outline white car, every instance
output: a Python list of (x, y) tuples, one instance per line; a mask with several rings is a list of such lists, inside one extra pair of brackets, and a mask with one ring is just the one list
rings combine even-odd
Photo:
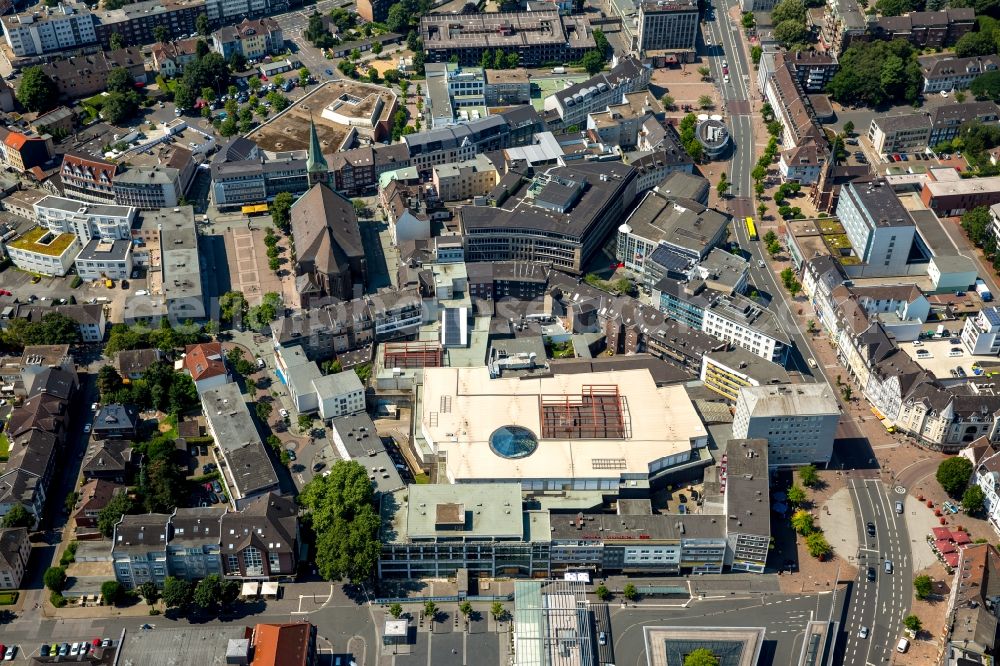
[(146, 290), (138, 290), (136, 291), (135, 292), (135, 296), (143, 296), (148, 295), (148, 291)]
[(70, 656), (75, 656), (79, 655), (81, 645), (78, 641), (72, 644), (70, 651)]
[(279, 415), (280, 413), (281, 417), (286, 419), (290, 417), (289, 411), (283, 408), (279, 410)]
[(861, 639), (867, 639), (869, 634), (869, 628), (866, 626), (862, 626), (858, 632), (858, 637)]
[(92, 424), (88, 423), (84, 425), (84, 431), (85, 435), (90, 433), (92, 429)]
[(92, 403), (91, 407), (91, 411), (97, 411), (99, 407), (99, 403), (95, 402), (96, 403)]

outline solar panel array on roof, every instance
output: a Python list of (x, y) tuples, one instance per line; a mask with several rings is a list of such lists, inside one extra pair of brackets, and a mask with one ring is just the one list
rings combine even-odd
[(465, 308), (448, 308), (444, 310), (442, 318), (442, 329), (443, 343), (445, 347), (459, 346), (463, 346), (467, 343), (465, 328), (466, 324), (465, 320), (466, 312)]

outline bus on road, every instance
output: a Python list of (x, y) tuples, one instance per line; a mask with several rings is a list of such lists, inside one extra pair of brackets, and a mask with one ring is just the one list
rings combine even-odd
[(754, 221), (753, 221), (752, 217), (746, 217), (745, 220), (746, 229), (748, 234), (749, 240), (753, 241), (757, 241), (758, 237)]

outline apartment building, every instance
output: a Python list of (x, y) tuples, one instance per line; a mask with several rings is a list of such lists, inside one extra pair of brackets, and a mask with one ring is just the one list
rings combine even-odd
[(211, 37), (213, 50), (220, 54), (228, 61), (233, 55), (238, 54), (247, 59), (260, 59), (266, 56), (285, 52), (285, 40), (280, 26), (274, 19), (266, 18), (252, 20), (247, 18), (238, 24), (224, 27), (213, 32)]
[(582, 16), (560, 15), (558, 10), (544, 9), (540, 11), (468, 14), (463, 15), (433, 14), (421, 16), (419, 30), (429, 62), (447, 62), (457, 55), (460, 64), (474, 66), (480, 64), (482, 52), (500, 49), (505, 53), (517, 53), (523, 66), (535, 66), (550, 62), (569, 62), (579, 60), (585, 52), (596, 48), (590, 21)]
[(831, 387), (824, 383), (783, 386), (741, 387), (737, 400), (733, 422), (733, 435), (737, 438), (758, 438), (768, 441), (768, 459), (771, 467), (792, 467), (809, 464), (828, 464), (832, 455), (833, 443), (840, 417), (840, 407)]
[(935, 212), (940, 217), (958, 216), (977, 207), (989, 207), (1000, 202), (1000, 176), (963, 179), (956, 171), (938, 169), (931, 171), (931, 178), (924, 182), (920, 195), (924, 205)]
[(940, 11), (923, 11), (913, 12), (900, 16), (883, 16), (869, 26), (869, 31), (873, 38), (884, 40), (905, 39), (918, 48), (942, 48), (954, 45), (961, 37), (975, 29), (976, 23), (975, 10), (971, 8), (950, 8)]
[(3, 16), (0, 20), (3, 26), (5, 40), (16, 57), (37, 56), (93, 44), (99, 41), (95, 26), (95, 18), (85, 4), (67, 1), (53, 7), (43, 4), (32, 7), (21, 13)]
[(963, 326), (961, 336), (963, 346), (970, 355), (990, 355), (995, 356), (1000, 354), (1000, 310), (995, 306), (985, 306), (974, 316), (968, 316)]
[(813, 185), (820, 179), (824, 166), (829, 158), (829, 151), (823, 146), (814, 142), (810, 142), (780, 153), (779, 164), (779, 172), (784, 182), (797, 182), (804, 185)]
[(466, 263), (469, 297), (473, 300), (499, 300), (503, 299), (532, 300), (544, 295), (548, 282), (548, 269), (547, 265), (531, 262), (489, 262), (473, 263)]
[(157, 163), (131, 167), (128, 171), (118, 174), (113, 183), (116, 201), (120, 204), (145, 210), (176, 207), (186, 192), (194, 176), (196, 166), (191, 151), (183, 147), (175, 146), (167, 154), (164, 160)]
[(878, 117), (873, 119), (868, 131), (868, 137), (876, 151), (887, 153), (920, 151), (946, 141), (954, 139), (958, 134), (962, 125), (968, 122), (977, 122), (985, 124), (995, 124), (1000, 122), (1000, 113), (996, 104), (990, 101), (972, 101), (937, 107), (928, 112)]
[(836, 57), (840, 56), (850, 45), (854, 41), (865, 36), (867, 32), (868, 22), (863, 11), (856, 0), (833, 0), (826, 4), (820, 36), (820, 43), (825, 51)]
[(856, 254), (868, 267), (867, 275), (905, 275), (908, 256), (915, 236), (915, 224), (891, 187), (879, 179), (847, 183), (842, 189), (836, 212)]
[(125, 68), (136, 82), (143, 83), (147, 82), (143, 56), (138, 47), (128, 47), (112, 51), (100, 51), (94, 54), (80, 55), (51, 60), (40, 65), (44, 72), (53, 79), (62, 98), (72, 100), (91, 96), (107, 90), (107, 77), (114, 68)]
[(790, 340), (780, 326), (775, 315), (755, 302), (738, 294), (725, 295), (713, 300), (704, 311), (701, 330), (720, 339), (741, 347), (760, 357), (780, 365), (784, 364), (791, 346)]
[(114, 179), (118, 169), (118, 164), (98, 159), (85, 155), (68, 152), (64, 154), (60, 175), (60, 181), (65, 197), (79, 201), (103, 204), (115, 204), (115, 197), (113, 187)]
[(453, 201), (471, 199), (478, 196), (485, 196), (496, 186), (499, 180), (498, 171), (491, 161), (483, 154), (478, 154), (474, 159), (463, 162), (439, 165), (432, 168), (432, 182), (438, 198), (442, 201)]
[(81, 279), (90, 281), (108, 278), (115, 280), (127, 279), (131, 275), (133, 264), (131, 239), (125, 240), (103, 240), (95, 238), (87, 243), (76, 257), (75, 264), (77, 272)]
[(184, 206), (173, 209), (162, 209), (141, 214), (141, 229), (155, 231), (159, 239), (163, 300), (167, 315), (172, 322), (196, 321), (206, 318), (206, 309), (201, 272), (201, 257), (198, 246), (198, 236), (192, 206)]
[(645, 0), (639, 4), (639, 20), (638, 44), (641, 51), (654, 51), (663, 50), (694, 54), (699, 25), (699, 10), (697, 0)]
[(293, 500), (269, 492), (250, 502), (241, 510), (233, 511), (215, 507), (178, 508), (171, 514), (125, 515), (115, 526), (111, 555), (117, 581), (132, 589), (146, 582), (154, 582), (160, 587), (168, 576), (193, 582), (212, 574), (239, 580), (275, 580), (295, 577), (298, 558), (297, 548), (299, 541), (297, 511)]
[(38, 201), (34, 206), (35, 218), (40, 225), (55, 233), (68, 233), (75, 234), (83, 245), (93, 240), (125, 240), (131, 238), (131, 229), (137, 213), (135, 207), (104, 204), (97, 204), (49, 195)]
[(429, 172), (433, 166), (470, 160), (481, 152), (530, 144), (535, 133), (543, 130), (540, 117), (529, 104), (502, 113), (466, 123), (405, 135), (402, 139), (409, 156), (409, 164), (424, 172)]
[(389, 9), (393, 3), (389, 0), (360, 0), (357, 4), (357, 12), (365, 21), (372, 22), (384, 22), (387, 18)]
[(559, 117), (564, 128), (574, 126), (585, 127), (588, 114), (605, 110), (609, 105), (622, 103), (626, 94), (645, 89), (649, 83), (651, 75), (651, 68), (632, 56), (623, 58), (609, 73), (599, 73), (586, 81), (565, 88), (548, 97), (544, 101), (545, 112), (555, 112)]
[(252, 18), (281, 13), (287, 11), (294, 3), (289, 0), (206, 0), (204, 4), (205, 10), (210, 22), (215, 25), (223, 25), (232, 23), (240, 19)]
[(26, 569), (31, 550), (31, 546), (28, 536), (28, 528), (7, 528), (0, 530), (0, 589), (15, 590), (21, 587), (21, 583)]
[(167, 39), (172, 40), (197, 33), (197, 17), (207, 12), (205, 0), (143, 0), (114, 10), (99, 10), (95, 12), (95, 26), (98, 40), (106, 47), (110, 45), (111, 35), (116, 34), (120, 35), (126, 45), (144, 45), (156, 42), (154, 33), (157, 27), (164, 27), (167, 31)]
[(485, 105), (489, 107), (502, 106), (509, 106), (530, 103), (531, 85), (529, 72), (523, 68), (501, 70), (493, 69), (486, 69), (484, 73), (485, 77), (483, 92)]
[(54, 154), (52, 138), (49, 134), (38, 134), (10, 131), (4, 127), (0, 127), (0, 158), (2, 158), (3, 164), (18, 173), (24, 173), (47, 164)]
[(975, 78), (985, 73), (995, 71), (1000, 67), (1000, 58), (993, 55), (959, 58), (948, 55), (923, 56), (919, 60), (924, 79), (923, 90), (924, 94), (938, 93), (944, 91), (957, 91), (967, 89)]
[(156, 43), (151, 47), (154, 71), (167, 78), (171, 78), (182, 75), (186, 66), (197, 60), (197, 44), (199, 40), (195, 38), (190, 38)]
[[(762, 68), (763, 91), (774, 112), (777, 119), (782, 125), (782, 145), (788, 149), (809, 143), (826, 144), (826, 138), (816, 119), (816, 114), (802, 84), (793, 59), (780, 54), (774, 58), (774, 69), (771, 73), (766, 66)], [(805, 80), (809, 82), (808, 75)]]
[(898, 429), (908, 434), (919, 437), (923, 444), (930, 449), (950, 453), (955, 453), (980, 437), (985, 437), (995, 442), (998, 437), (997, 426), (1000, 413), (1000, 396), (985, 388), (979, 390), (975, 384), (970, 385), (973, 391), (970, 395), (952, 391), (928, 381), (916, 385), (903, 400), (896, 424)]

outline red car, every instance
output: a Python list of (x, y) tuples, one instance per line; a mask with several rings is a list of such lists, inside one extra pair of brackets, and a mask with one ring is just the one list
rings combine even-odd
[(12, 296), (12, 292), (9, 291), (4, 289), (0, 289), (0, 295), (5, 296)]

